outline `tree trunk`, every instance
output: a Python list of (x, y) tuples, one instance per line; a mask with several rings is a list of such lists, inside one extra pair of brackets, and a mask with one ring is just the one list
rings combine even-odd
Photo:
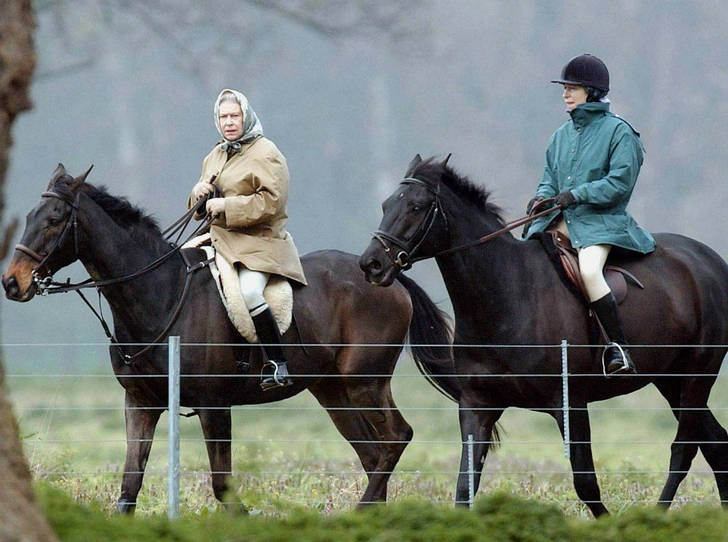
[[(0, 86), (0, 260), (5, 258), (18, 221), (5, 225), (4, 214), (5, 206), (4, 185), (8, 167), (12, 123), (19, 113), (30, 108), (29, 89), (36, 61), (32, 35), (35, 25), (30, 0), (0, 0)], [(34, 501), (30, 473), (23, 454), (16, 423), (6, 391), (4, 379), (4, 370), (0, 359), (0, 475), (4, 484), (0, 493), (0, 542), (44, 542), (57, 540)]]

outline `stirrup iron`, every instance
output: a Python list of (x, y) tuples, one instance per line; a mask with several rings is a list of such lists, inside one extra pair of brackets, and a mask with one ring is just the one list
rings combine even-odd
[[(629, 363), (626, 356), (625, 349), (623, 346), (615, 342), (611, 342), (606, 344), (602, 352), (602, 357), (601, 355), (602, 362), (603, 374), (605, 378), (626, 374), (634, 374), (635, 370)], [(612, 348), (616, 348), (619, 352), (622, 363), (622, 367), (612, 372), (607, 372), (607, 364), (606, 355)]]
[(267, 360), (264, 365), (263, 371), (267, 367), (273, 366), (273, 370), (272, 374), (263, 373), (262, 375), (261, 388), (265, 391), (277, 387), (285, 387), (293, 384), (292, 379), (288, 372), (286, 362), (279, 362), (272, 360)]

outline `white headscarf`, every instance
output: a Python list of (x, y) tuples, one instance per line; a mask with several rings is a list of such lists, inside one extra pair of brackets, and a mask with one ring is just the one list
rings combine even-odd
[(240, 105), (243, 115), (243, 134), (238, 140), (234, 141), (225, 140), (221, 145), (222, 150), (226, 151), (230, 149), (238, 152), (243, 144), (248, 142), (257, 137), (263, 135), (263, 128), (256, 114), (250, 106), (246, 97), (240, 92), (230, 89), (225, 89), (220, 92), (215, 102), (214, 109), (214, 115), (215, 125), (221, 136), (225, 139), (222, 131), (220, 127), (219, 114), (219, 108), (223, 95), (228, 94), (232, 94)]

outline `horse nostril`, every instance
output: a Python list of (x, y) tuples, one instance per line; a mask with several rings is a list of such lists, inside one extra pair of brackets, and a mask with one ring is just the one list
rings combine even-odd
[(7, 278), (4, 275), (2, 278), (2, 285), (6, 293), (10, 295), (17, 292), (18, 288), (17, 281), (14, 276)]
[(378, 272), (381, 268), (381, 265), (378, 260), (372, 257), (362, 257), (360, 261), (360, 267), (367, 275)]

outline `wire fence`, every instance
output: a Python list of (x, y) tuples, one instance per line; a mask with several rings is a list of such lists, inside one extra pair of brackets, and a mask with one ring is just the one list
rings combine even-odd
[[(124, 423), (124, 393), (108, 363), (108, 344), (4, 344), (4, 353), (11, 352), (6, 379), (32, 472), (38, 480), (48, 480), (73, 493), (79, 500), (100, 501), (111, 507), (118, 497), (126, 446)], [(242, 493), (255, 490), (326, 511), (355, 506), (366, 485), (366, 477), (350, 444), (336, 430), (325, 411), (309, 393), (304, 393), (290, 399), (269, 404), (236, 406), (233, 415), (233, 479)], [(654, 504), (667, 474), (670, 451), (677, 425), (667, 403), (651, 386), (635, 393), (589, 405), (593, 449), (605, 504), (617, 507), (639, 502)], [(452, 505), (463, 441), (458, 425), (458, 407), (431, 387), (404, 354), (392, 379), (392, 394), (399, 410), (415, 432), (390, 480), (389, 500), (417, 497)], [(511, 490), (571, 507), (580, 515), (584, 511), (571, 485), (571, 469), (563, 439), (551, 416), (512, 408), (499, 421), (504, 434), (500, 449), (488, 455), (479, 491)], [(197, 421), (164, 415), (157, 428), (138, 507), (158, 512), (175, 507), (169, 495), (180, 494), (183, 509), (197, 511), (216, 506), (211, 490), (205, 441)], [(678, 494), (677, 502), (719, 503), (712, 472), (700, 455), (693, 463), (689, 486)], [(708, 405), (722, 425), (728, 424), (728, 379), (720, 372)], [(62, 350), (77, 352), (74, 361), (58, 368), (49, 363), (35, 366), (32, 352), (43, 352), (42, 357)], [(177, 441), (180, 449), (179, 486), (171, 486), (170, 459)], [(564, 378), (564, 374), (504, 375), (513, 378)], [(531, 348), (563, 348), (563, 345), (536, 345)], [(357, 375), (357, 378), (381, 378), (389, 375)], [(259, 375), (235, 375), (230, 378), (259, 378)], [(197, 405), (189, 405), (180, 412), (189, 414)], [(220, 375), (194, 375), (202, 379)]]

